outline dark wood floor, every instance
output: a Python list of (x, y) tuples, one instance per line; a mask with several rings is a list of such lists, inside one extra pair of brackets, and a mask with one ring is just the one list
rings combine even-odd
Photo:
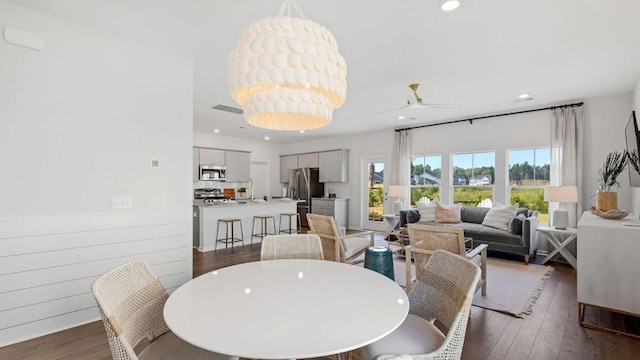
[[(576, 271), (568, 265), (554, 263), (555, 270), (534, 307), (532, 315), (519, 319), (489, 310), (473, 307), (462, 358), (470, 360), (481, 359), (592, 359), (640, 359), (640, 339), (579, 327), (576, 293)], [(104, 329), (100, 321), (9, 346), (0, 348), (0, 359), (30, 359), (34, 360), (73, 359), (82, 360), (111, 359)], [(259, 260), (260, 244), (204, 253), (194, 252), (194, 277), (215, 269), (239, 263)], [(629, 319), (605, 311), (591, 311), (587, 313), (588, 320), (607, 325), (614, 324), (639, 333), (637, 318)], [(356, 353), (356, 359), (361, 355)]]

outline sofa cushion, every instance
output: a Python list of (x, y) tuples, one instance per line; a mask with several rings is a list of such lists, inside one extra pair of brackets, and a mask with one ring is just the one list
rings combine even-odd
[(520, 214), (523, 214), (525, 218), (530, 217), (532, 213), (532, 211), (527, 208), (518, 208), (516, 214), (516, 216)]
[(483, 221), (487, 213), (489, 212), (490, 208), (470, 207), (461, 207), (461, 221), (464, 222), (471, 223), (482, 224)]
[(454, 227), (463, 229), (465, 236), (474, 237), (474, 244), (487, 242), (508, 244), (509, 245), (522, 245), (523, 241), (521, 236), (511, 234), (507, 231), (486, 226), (481, 224), (465, 223), (461, 223), (457, 224), (453, 224)]
[(406, 214), (406, 223), (414, 223), (420, 220), (421, 218), (421, 214), (416, 210), (408, 210)]
[(434, 200), (427, 204), (421, 201), (416, 202), (416, 207), (420, 215), (420, 218), (425, 220), (428, 221), (435, 221), (436, 219), (436, 204), (438, 203), (437, 199), (434, 199)]
[(522, 232), (523, 222), (526, 218), (527, 217), (523, 214), (521, 213), (516, 215), (509, 223), (509, 231), (511, 234), (518, 235), (522, 235)]
[(498, 204), (496, 204), (489, 210), (481, 224), (502, 230), (509, 231), (509, 223), (511, 219), (515, 217), (518, 208), (518, 204), (511, 206), (505, 206)]
[(436, 217), (435, 221), (439, 223), (457, 223), (461, 222), (461, 204), (455, 204), (447, 206), (440, 203), (441, 202), (436, 202)]

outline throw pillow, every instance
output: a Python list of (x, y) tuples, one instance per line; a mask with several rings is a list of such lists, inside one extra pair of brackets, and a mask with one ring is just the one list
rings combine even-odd
[(519, 206), (517, 203), (512, 206), (505, 206), (496, 203), (489, 211), (483, 220), (482, 225), (504, 230), (507, 231), (509, 230), (509, 223), (516, 215), (517, 210)]
[(436, 204), (438, 203), (438, 199), (436, 198), (428, 204), (423, 203), (425, 202), (420, 201), (416, 202), (416, 207), (420, 215), (420, 219), (432, 222), (436, 220)]
[(409, 210), (406, 215), (407, 223), (414, 223), (420, 220), (421, 216), (419, 212), (416, 210)]
[(523, 222), (526, 218), (527, 217), (523, 214), (518, 214), (517, 216), (512, 219), (509, 223), (509, 231), (511, 234), (518, 235), (522, 235), (522, 232)]
[(461, 210), (462, 204), (456, 204), (448, 206), (444, 205), (437, 201), (436, 206), (436, 217), (435, 222), (442, 223), (457, 223), (461, 222)]

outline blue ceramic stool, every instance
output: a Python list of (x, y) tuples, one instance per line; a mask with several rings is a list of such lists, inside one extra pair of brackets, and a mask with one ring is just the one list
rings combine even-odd
[(393, 262), (392, 251), (386, 247), (380, 246), (375, 246), (367, 248), (365, 255), (364, 267), (371, 270), (375, 271), (393, 280), (394, 280), (394, 271)]

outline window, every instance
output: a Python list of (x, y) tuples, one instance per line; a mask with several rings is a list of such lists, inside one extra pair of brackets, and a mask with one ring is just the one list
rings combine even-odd
[(477, 206), (481, 201), (485, 204), (490, 204), (493, 199), (493, 187), (495, 176), (495, 156), (494, 152), (474, 153), (454, 154), (452, 158), (453, 172), (452, 170), (453, 200), (454, 203), (461, 203), (466, 206)]
[(417, 201), (424, 197), (426, 197), (432, 200), (440, 197), (440, 194), (442, 158), (440, 155), (434, 155), (432, 156), (416, 156), (411, 158), (411, 204), (413, 205)]
[(510, 199), (511, 203), (518, 203), (522, 207), (526, 207), (540, 212), (539, 222), (543, 224), (548, 223), (548, 203), (544, 201), (544, 187), (549, 185), (550, 177), (550, 148), (532, 148), (528, 149), (511, 150), (508, 152), (509, 174), (509, 183)]

